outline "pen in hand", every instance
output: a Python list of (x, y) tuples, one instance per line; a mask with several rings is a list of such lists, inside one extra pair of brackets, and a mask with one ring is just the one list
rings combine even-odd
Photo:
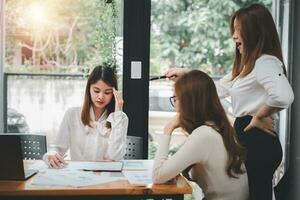
[(173, 76), (168, 77), (165, 75), (161, 76), (159, 76), (153, 77), (149, 79), (150, 81), (155, 80), (168, 78), (171, 79), (176, 77), (176, 75), (171, 75)]
[(64, 156), (60, 156), (64, 159), (60, 160), (62, 168), (63, 167), (64, 167), (69, 164), (65, 161), (65, 159), (67, 156), (67, 154), (62, 155)]
[(150, 81), (155, 80), (167, 78), (164, 74), (163, 76), (159, 76), (153, 77), (149, 79)]
[(48, 160), (48, 166), (51, 168), (61, 168), (66, 166), (67, 164), (65, 160), (64, 159), (66, 156), (66, 154), (62, 156), (63, 155), (57, 154), (53, 155), (49, 155)]

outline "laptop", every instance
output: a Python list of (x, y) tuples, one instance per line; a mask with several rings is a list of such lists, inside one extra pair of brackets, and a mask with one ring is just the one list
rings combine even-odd
[(12, 135), (0, 134), (0, 162), (1, 160), (0, 169), (0, 180), (25, 180), (37, 173), (39, 171), (33, 170), (24, 170), (23, 158), (22, 151), (21, 139), (20, 135)]

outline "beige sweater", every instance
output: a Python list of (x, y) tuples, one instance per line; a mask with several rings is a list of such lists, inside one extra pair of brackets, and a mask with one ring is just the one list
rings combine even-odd
[(190, 165), (196, 164), (192, 170), (192, 177), (202, 189), (207, 200), (247, 200), (249, 195), (247, 173), (240, 175), (238, 179), (228, 177), (226, 171), (227, 153), (220, 134), (210, 127), (206, 126), (201, 126), (194, 130), (177, 152), (168, 159), (169, 145), (171, 137), (168, 135), (162, 135), (157, 153), (155, 157), (153, 171), (153, 183), (163, 183), (175, 177)]

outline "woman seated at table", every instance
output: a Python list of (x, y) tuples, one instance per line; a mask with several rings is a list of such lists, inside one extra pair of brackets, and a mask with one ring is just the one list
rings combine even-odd
[(126, 151), (126, 141), (128, 122), (128, 116), (122, 111), (123, 103), (122, 95), (117, 90), (117, 77), (114, 69), (110, 66), (102, 65), (95, 67), (89, 76), (86, 86), (83, 107), (74, 107), (67, 110), (59, 129), (59, 131), (54, 144), (52, 150), (46, 153), (43, 158), (50, 168), (60, 168), (66, 165), (64, 158), (66, 151), (70, 149), (70, 154), (71, 160), (89, 161), (118, 160), (122, 159)]
[[(163, 183), (172, 179), (182, 172), (188, 178), (196, 182), (202, 189), (207, 200), (247, 200), (249, 195), (248, 181), (244, 166), (245, 150), (238, 142), (236, 134), (227, 117), (218, 97), (215, 85), (212, 79), (205, 73), (197, 70), (193, 70), (182, 76), (175, 82), (174, 89), (174, 96), (170, 98), (175, 106), (177, 114), (164, 128), (164, 133), (160, 139), (159, 143), (159, 147), (154, 160), (153, 179), (153, 183)], [(180, 127), (189, 134), (185, 142), (174, 155), (168, 158), (168, 154), (170, 141), (174, 129)]]

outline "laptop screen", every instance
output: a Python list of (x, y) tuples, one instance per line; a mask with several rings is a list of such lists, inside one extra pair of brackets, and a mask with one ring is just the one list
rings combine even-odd
[(1, 162), (0, 169), (0, 180), (23, 180), (25, 179), (23, 162), (22, 153), (21, 140), (19, 135), (12, 135), (0, 134), (0, 158)]

